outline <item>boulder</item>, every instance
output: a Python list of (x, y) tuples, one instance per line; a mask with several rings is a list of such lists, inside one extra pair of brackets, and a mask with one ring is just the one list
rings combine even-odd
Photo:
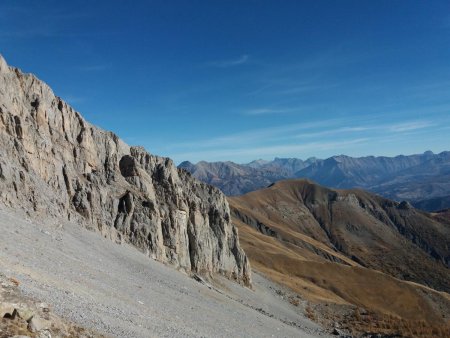
[(28, 330), (33, 333), (39, 332), (44, 330), (48, 330), (52, 327), (50, 322), (35, 315), (27, 321), (28, 323)]

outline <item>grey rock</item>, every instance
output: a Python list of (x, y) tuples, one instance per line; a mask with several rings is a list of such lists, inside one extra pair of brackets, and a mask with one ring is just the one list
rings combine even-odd
[(51, 326), (51, 324), (50, 322), (39, 317), (35, 315), (36, 316), (34, 316), (28, 320), (28, 330), (33, 333), (38, 332), (45, 330), (49, 330)]
[(45, 330), (43, 330), (39, 332), (36, 338), (51, 338), (52, 336), (50, 332), (51, 331)]
[(352, 338), (352, 335), (349, 335), (344, 332), (341, 330), (337, 328), (334, 328), (332, 332), (333, 335), (338, 336), (342, 338)]
[(14, 320), (18, 316), (18, 312), (14, 304), (6, 304), (2, 302), (2, 307), (0, 313), (1, 318), (9, 319)]
[(19, 309), (16, 309), (18, 316), (22, 319), (28, 322), (29, 321), (33, 318), (34, 314), (34, 311), (31, 309), (24, 307), (23, 307)]
[(334, 328), (332, 332), (333, 335), (338, 335), (338, 336), (342, 335), (341, 331), (339, 329), (335, 328)]
[(100, 232), (104, 236), (119, 243), (124, 241), (130, 243), (154, 259), (171, 264), (181, 270), (207, 275), (218, 273), (246, 284), (251, 284), (251, 274), (247, 257), (239, 245), (237, 229), (231, 223), (229, 206), (224, 195), (218, 189), (198, 181), (185, 171), (177, 168), (171, 159), (148, 154), (143, 148), (129, 146), (113, 133), (98, 128), (85, 121), (81, 115), (53, 93), (50, 87), (32, 75), (8, 66), (0, 55), (0, 202), (8, 207), (25, 209), (33, 218), (64, 218)]

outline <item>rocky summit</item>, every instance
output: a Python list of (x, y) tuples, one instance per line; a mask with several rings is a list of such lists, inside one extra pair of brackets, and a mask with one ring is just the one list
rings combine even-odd
[(113, 133), (102, 130), (90, 124), (77, 112), (53, 93), (49, 86), (30, 74), (24, 74), (19, 69), (8, 66), (0, 55), (0, 202), (11, 208), (24, 210), (32, 217), (38, 219), (50, 218), (69, 220), (99, 231), (105, 236), (119, 243), (124, 241), (133, 245), (154, 259), (168, 263), (184, 271), (208, 275), (219, 273), (245, 284), (251, 284), (249, 262), (239, 244), (237, 231), (231, 222), (229, 206), (222, 192), (193, 178), (189, 173), (176, 167), (170, 159), (149, 154), (142, 148), (129, 146)]

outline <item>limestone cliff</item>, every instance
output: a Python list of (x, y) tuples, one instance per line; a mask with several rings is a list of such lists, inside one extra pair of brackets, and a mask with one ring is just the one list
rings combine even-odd
[(98, 230), (105, 236), (117, 241), (129, 242), (153, 258), (173, 265), (188, 272), (195, 272), (203, 274), (220, 273), (244, 283), (250, 284), (250, 270), (246, 255), (239, 245), (237, 230), (231, 223), (229, 207), (224, 195), (217, 189), (195, 179), (187, 172), (177, 168), (169, 158), (155, 156), (138, 147), (130, 147), (114, 134), (100, 129), (85, 121), (82, 116), (54, 94), (48, 86), (34, 76), (8, 66), (0, 55), (0, 203), (13, 208), (23, 208), (33, 217), (43, 217), (64, 218)]

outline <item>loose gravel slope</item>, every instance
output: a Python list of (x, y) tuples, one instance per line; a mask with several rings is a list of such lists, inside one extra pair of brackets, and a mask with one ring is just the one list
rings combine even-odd
[(295, 306), (289, 303), (287, 294), (278, 286), (255, 274), (253, 291), (224, 279), (218, 280), (215, 286), (197, 281), (182, 273), (149, 258), (127, 244), (119, 245), (101, 237), (98, 233), (92, 232), (70, 223), (40, 223), (27, 219), (24, 215), (0, 209), (0, 272), (18, 279), (23, 293), (49, 303), (55, 313), (84, 327), (95, 329), (108, 335), (119, 337), (229, 337), (233, 336), (248, 337), (303, 337), (324, 336), (322, 329), (302, 315), (302, 304)]

